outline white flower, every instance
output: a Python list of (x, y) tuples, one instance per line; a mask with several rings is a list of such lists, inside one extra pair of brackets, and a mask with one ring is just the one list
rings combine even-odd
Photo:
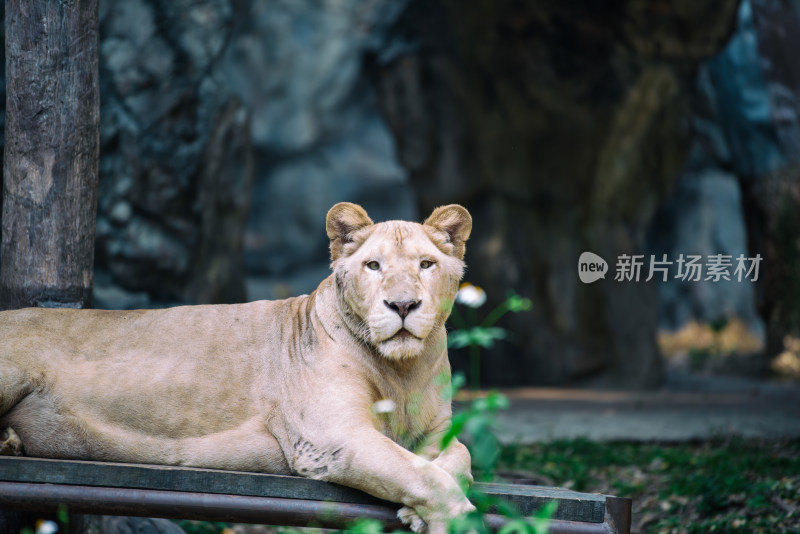
[(56, 523), (52, 521), (46, 520), (40, 520), (36, 522), (36, 534), (54, 534), (58, 532), (58, 527)]
[(477, 308), (483, 305), (486, 300), (486, 294), (484, 290), (477, 286), (465, 282), (461, 284), (455, 300), (458, 303), (473, 308)]
[(393, 412), (395, 410), (396, 406), (395, 402), (389, 399), (383, 399), (374, 403), (372, 406), (373, 411), (378, 414), (384, 414)]

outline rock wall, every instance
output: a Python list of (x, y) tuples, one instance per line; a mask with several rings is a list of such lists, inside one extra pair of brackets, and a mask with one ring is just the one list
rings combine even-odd
[[(656, 327), (676, 327), (687, 319), (737, 315), (757, 330), (765, 316), (771, 344), (800, 321), (796, 234), (798, 206), (798, 70), (791, 51), (800, 49), (796, 3), (767, 0), (706, 1), (590, 3), (428, 0), (101, 0), (101, 171), (97, 236), (96, 301), (100, 307), (141, 307), (183, 302), (227, 302), (308, 292), (328, 273), (324, 215), (339, 200), (361, 202), (375, 219), (421, 218), (437, 205), (460, 201), (472, 211), (477, 225), (468, 249), (468, 279), (488, 289), (491, 308), (511, 289), (534, 299), (534, 311), (508, 318), (517, 344), (501, 343), (484, 363), (483, 379), (494, 384), (576, 382), (588, 377), (601, 384), (646, 387), (659, 383), (662, 368), (654, 341)], [(577, 281), (575, 261), (583, 250), (594, 251), (612, 263), (622, 254), (688, 251), (769, 254), (764, 283), (754, 286), (617, 283), (609, 278), (587, 286)]]
[[(743, 198), (739, 178), (760, 176), (784, 166), (785, 159), (778, 145), (770, 115), (770, 106), (762, 73), (750, 0), (740, 2), (734, 34), (722, 50), (700, 67), (695, 83), (693, 104), (692, 143), (684, 168), (673, 194), (661, 208), (651, 227), (650, 243), (654, 254), (676, 258), (680, 254), (698, 254), (705, 257), (711, 254), (749, 255)], [(692, 319), (707, 322), (736, 317), (741, 319), (755, 332), (763, 336), (764, 324), (756, 312), (754, 283), (731, 281), (682, 282), (674, 279), (659, 285), (660, 325), (667, 330), (677, 329)]]
[(363, 55), (380, 44), (384, 33), (406, 2), (393, 0), (370, 1), (254, 0), (237, 4), (233, 37), (225, 56), (223, 69), (229, 88), (240, 97), (252, 114), (251, 132), (256, 163), (255, 187), (246, 238), (246, 267), (251, 276), (250, 298), (280, 297), (312, 290), (328, 272), (328, 242), (324, 229), (325, 214), (334, 203), (346, 200), (361, 203), (375, 220), (417, 218), (417, 210), (405, 171), (397, 160), (393, 140), (379, 109), (377, 95), (363, 74)]
[(762, 256), (759, 283), (679, 283), (660, 284), (660, 325), (671, 330), (681, 326), (689, 319), (708, 321), (734, 317), (744, 320), (752, 332), (766, 340), (766, 357), (774, 356), (783, 349), (783, 336), (800, 330), (800, 290), (797, 280), (800, 269), (800, 249), (797, 244), (800, 179), (800, 72), (792, 50), (800, 49), (800, 10), (785, 2), (766, 0), (743, 0), (739, 7), (735, 33), (720, 53), (701, 66), (696, 81), (692, 148), (673, 197), (664, 205), (650, 230), (655, 253), (687, 253)]
[(762, 174), (740, 174), (740, 181), (744, 194), (745, 214), (751, 251), (761, 253), (766, 265), (764, 282), (758, 287), (757, 308), (767, 324), (767, 356), (773, 356), (784, 350), (784, 335), (800, 336), (800, 210), (800, 64), (797, 60), (797, 52), (800, 48), (800, 4), (796, 1), (766, 0), (750, 0), (759, 50), (759, 65), (762, 69), (769, 106), (772, 131), (785, 164)]
[[(178, 302), (230, 302), (248, 299), (281, 297), (312, 290), (327, 272), (327, 238), (324, 231), (325, 212), (337, 201), (348, 200), (363, 203), (376, 219), (416, 218), (416, 208), (404, 169), (397, 163), (392, 138), (380, 114), (375, 91), (362, 74), (362, 55), (381, 41), (380, 35), (403, 7), (404, 2), (223, 0), (163, 2), (104, 0), (101, 15), (103, 110), (101, 180), (98, 225), (98, 301), (101, 306), (136, 307)], [(245, 267), (251, 281), (245, 293)]]
[(97, 226), (96, 299), (97, 307), (139, 307), (178, 302), (232, 302), (244, 300), (243, 237), (242, 228), (248, 212), (253, 170), (249, 133), (249, 114), (224, 82), (220, 61), (231, 35), (233, 7), (229, 0), (151, 2), (143, 0), (108, 0), (101, 3), (101, 160)]
[(533, 312), (514, 316), (508, 323), (517, 335), (516, 347), (496, 350), (484, 361), (483, 378), (493, 384), (570, 382), (591, 375), (596, 382), (614, 386), (649, 387), (661, 382), (660, 360), (654, 341), (657, 318), (657, 294), (653, 284), (607, 280), (587, 286), (578, 281), (576, 261), (582, 251), (592, 251), (612, 262), (621, 254), (641, 254), (646, 246), (646, 231), (658, 205), (667, 197), (681, 168), (690, 131), (687, 119), (695, 68), (722, 46), (732, 30), (737, 2), (682, 1), (665, 4), (631, 0), (610, 6), (590, 3), (485, 1), (470, 2), (413, 0), (394, 29), (384, 53), (374, 58), (374, 78), (381, 89), (385, 111), (395, 135), (402, 163), (408, 170), (424, 211), (444, 202), (460, 201), (470, 209), (478, 222), (468, 248), (469, 279), (485, 287), (494, 305), (512, 288), (534, 300)]

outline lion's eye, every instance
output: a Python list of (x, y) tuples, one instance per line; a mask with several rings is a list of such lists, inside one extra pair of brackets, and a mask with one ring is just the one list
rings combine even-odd
[(380, 264), (376, 261), (371, 261), (365, 264), (370, 270), (376, 271), (380, 269)]
[(420, 267), (423, 269), (427, 269), (433, 266), (434, 264), (434, 262), (429, 260), (424, 260), (420, 263)]

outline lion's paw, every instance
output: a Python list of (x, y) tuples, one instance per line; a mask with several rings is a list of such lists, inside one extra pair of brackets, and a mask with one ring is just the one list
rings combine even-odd
[(427, 533), (427, 525), (424, 520), (420, 517), (414, 509), (407, 506), (404, 506), (398, 510), (397, 514), (398, 518), (414, 532), (418, 534), (423, 534)]
[(10, 427), (8, 427), (0, 433), (0, 456), (23, 456), (23, 445), (21, 440), (15, 431)]

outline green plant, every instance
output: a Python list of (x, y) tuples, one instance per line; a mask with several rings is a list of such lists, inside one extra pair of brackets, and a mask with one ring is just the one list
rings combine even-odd
[[(466, 409), (454, 411), (449, 429), (442, 437), (440, 446), (445, 449), (454, 438), (460, 437), (469, 449), (472, 459), (474, 475), (480, 479), (491, 480), (496, 465), (501, 451), (501, 446), (495, 432), (496, 415), (499, 410), (508, 408), (509, 404), (508, 398), (497, 392), (490, 392), (484, 396), (477, 396), (472, 399)], [(452, 396), (463, 386), (465, 381), (463, 373), (455, 373), (452, 379)]]
[(465, 307), (468, 311), (469, 319), (467, 321), (457, 307), (453, 307), (451, 319), (457, 328), (448, 333), (448, 347), (457, 349), (469, 347), (470, 363), (470, 386), (472, 390), (478, 390), (480, 382), (480, 350), (492, 348), (497, 340), (508, 339), (509, 333), (505, 328), (494, 326), (506, 313), (527, 311), (532, 308), (531, 300), (512, 293), (500, 304), (488, 313), (484, 319), (478, 325), (476, 309), (483, 305), (486, 300), (486, 296), (482, 289), (471, 284), (465, 283), (458, 292), (455, 303)]
[[(470, 386), (474, 393), (480, 385), (480, 350), (492, 348), (497, 340), (509, 339), (508, 330), (494, 325), (508, 312), (520, 312), (532, 309), (532, 301), (512, 293), (503, 302), (488, 313), (479, 324), (476, 310), (486, 302), (485, 292), (477, 286), (463, 283), (454, 303), (466, 307), (469, 320), (454, 305), (451, 317), (457, 328), (448, 333), (448, 346), (452, 348), (469, 348), (470, 358)], [(498, 411), (509, 407), (508, 397), (493, 391), (481, 396), (473, 395), (467, 407), (454, 412), (449, 430), (442, 436), (441, 447), (445, 448), (455, 437), (459, 437), (470, 450), (474, 477), (479, 480), (492, 481), (502, 448), (494, 428)], [(552, 502), (538, 511), (534, 518), (523, 518), (513, 506), (482, 494), (473, 487), (469, 491), (469, 497), (476, 506), (477, 512), (456, 520), (451, 525), (451, 532), (486, 532), (482, 514), (492, 511), (505, 516), (510, 519), (500, 532), (506, 534), (517, 532), (529, 534), (539, 534), (547, 531), (548, 522), (555, 512), (556, 503)], [(466, 381), (462, 372), (453, 375), (448, 395), (453, 398)]]
[[(477, 480), (490, 481), (494, 479), (495, 468), (501, 456), (502, 446), (496, 435), (495, 428), (498, 411), (509, 407), (510, 403), (507, 397), (493, 390), (482, 396), (473, 395), (468, 405), (464, 408), (454, 412), (449, 429), (442, 437), (440, 446), (444, 450), (456, 436), (470, 449), (473, 475)], [(482, 516), (487, 513), (497, 513), (509, 519), (506, 525), (499, 532), (503, 534), (521, 533), (526, 534), (541, 534), (546, 532), (549, 522), (556, 510), (557, 504), (554, 500), (542, 508), (531, 518), (523, 517), (515, 507), (504, 501), (484, 494), (472, 486), (468, 491), (468, 496), (478, 510), (466, 517), (454, 519), (450, 525), (450, 531), (455, 533), (468, 532), (488, 533)], [(452, 378), (450, 388), (446, 393), (452, 400), (465, 382), (464, 373), (455, 373)]]
[(188, 520), (174, 520), (175, 523), (188, 534), (218, 534), (223, 533), (230, 528), (231, 524), (222, 522), (212, 522)]

